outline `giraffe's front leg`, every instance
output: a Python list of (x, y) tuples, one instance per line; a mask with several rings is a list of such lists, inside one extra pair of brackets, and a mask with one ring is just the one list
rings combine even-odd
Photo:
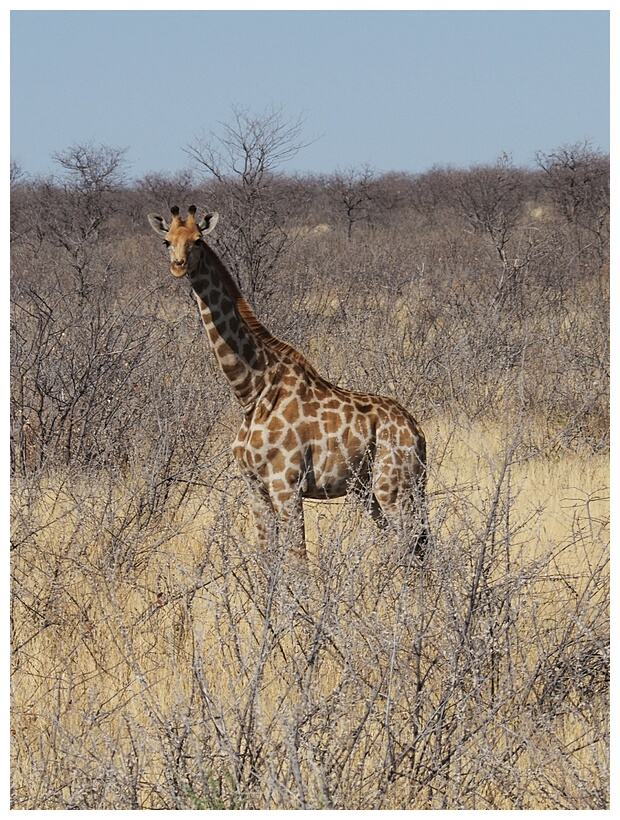
[(294, 555), (302, 560), (306, 560), (305, 537), (305, 530), (302, 501), (299, 490), (293, 491), (277, 492), (264, 484), (262, 480), (253, 474), (246, 472), (243, 475), (249, 490), (251, 508), (256, 528), (259, 546), (263, 550), (272, 549), (280, 543)]
[(305, 540), (305, 527), (302, 498), (300, 489), (296, 488), (278, 492), (273, 489), (270, 495), (278, 524), (278, 532), (284, 546), (289, 551), (296, 557), (303, 561), (307, 559)]
[[(305, 537), (301, 484), (293, 478), (293, 484), (289, 483), (280, 472), (274, 472), (274, 465), (259, 458), (248, 448), (249, 429), (244, 425), (239, 432), (233, 449), (233, 453), (250, 492), (250, 500), (260, 547), (273, 549), (280, 543), (289, 552), (303, 560), (306, 558)], [(262, 439), (262, 435), (256, 437)]]
[(259, 547), (264, 550), (275, 544), (277, 529), (276, 515), (267, 489), (264, 482), (256, 472), (251, 459), (248, 458), (248, 439), (250, 432), (245, 420), (239, 431), (232, 449), (239, 470), (245, 481), (249, 491), (250, 505), (256, 529)]
[(244, 477), (250, 493), (250, 504), (257, 534), (259, 547), (264, 550), (275, 544), (277, 536), (277, 518), (268, 492), (263, 484), (256, 476), (246, 473)]

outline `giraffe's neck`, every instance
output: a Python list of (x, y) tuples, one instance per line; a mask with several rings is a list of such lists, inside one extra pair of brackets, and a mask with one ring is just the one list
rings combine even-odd
[(211, 347), (225, 377), (231, 386), (239, 402), (246, 412), (252, 408), (267, 385), (267, 370), (277, 364), (278, 350), (269, 343), (271, 339), (276, 342), (255, 316), (226, 268), (214, 252), (206, 244), (202, 246), (200, 263), (189, 275), (207, 333)]

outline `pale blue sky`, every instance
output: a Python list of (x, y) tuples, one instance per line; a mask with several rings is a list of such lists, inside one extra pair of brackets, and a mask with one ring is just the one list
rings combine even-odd
[(609, 11), (420, 11), (11, 11), (11, 156), (31, 175), (57, 170), (49, 154), (85, 142), (128, 148), (127, 157), (134, 178), (153, 171), (174, 172), (192, 165), (183, 150), (202, 133), (217, 129), (219, 121), (231, 121), (232, 106), (246, 107), (256, 113), (281, 105), (288, 116), (304, 118), (302, 138), (313, 141), (285, 168), (290, 171), (325, 172), (368, 164), (376, 171), (424, 171), (435, 165), (462, 166), (493, 161), (505, 151), (520, 165), (531, 164), (535, 153), (588, 139), (594, 148), (609, 152)]

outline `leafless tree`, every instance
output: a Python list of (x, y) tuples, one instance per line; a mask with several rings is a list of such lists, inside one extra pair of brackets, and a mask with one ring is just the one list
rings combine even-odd
[[(577, 226), (586, 232), (586, 242), (594, 238), (599, 258), (603, 258), (609, 244), (610, 234), (610, 174), (609, 157), (591, 147), (588, 141), (562, 147), (547, 153), (539, 152), (535, 155), (537, 163), (543, 172), (543, 184), (553, 205), (557, 207), (568, 224)], [(583, 242), (577, 232), (576, 237), (580, 243), (579, 250), (584, 251)]]
[(474, 232), (488, 237), (500, 261), (500, 272), (497, 281), (497, 294), (501, 300), (508, 294), (514, 294), (518, 286), (522, 270), (526, 267), (531, 249), (529, 243), (520, 243), (520, 254), (515, 253), (514, 242), (523, 206), (523, 176), (521, 171), (513, 165), (512, 159), (504, 153), (493, 165), (475, 166), (466, 171), (453, 170), (450, 174), (450, 196), (454, 206)]
[(328, 188), (337, 210), (344, 212), (346, 219), (347, 235), (350, 240), (354, 226), (357, 222), (363, 221), (368, 223), (373, 200), (373, 183), (375, 179), (375, 174), (369, 165), (363, 165), (360, 169), (350, 168), (335, 172), (328, 181)]
[(291, 202), (281, 200), (282, 180), (279, 170), (309, 143), (301, 137), (303, 119), (288, 118), (281, 108), (273, 108), (257, 115), (244, 108), (234, 107), (231, 123), (221, 123), (220, 131), (201, 136), (186, 150), (204, 174), (206, 192), (216, 201), (226, 217), (218, 230), (217, 240), (240, 284), (252, 301), (265, 289), (267, 277), (289, 245), (294, 235), (291, 230)]
[[(165, 209), (168, 213), (172, 207), (184, 203), (191, 203), (197, 194), (194, 174), (188, 169), (175, 174), (151, 173), (143, 177), (137, 184), (138, 191), (142, 193), (151, 210)], [(143, 212), (146, 204), (142, 202)]]
[(29, 205), (27, 213), (27, 222), (31, 231), (40, 237), (44, 234), (48, 240), (63, 251), (70, 263), (78, 291), (83, 297), (87, 295), (90, 285), (88, 274), (91, 258), (97, 247), (113, 214), (118, 210), (117, 196), (126, 181), (125, 149), (89, 144), (75, 144), (65, 151), (53, 155), (53, 159), (61, 166), (61, 173), (38, 181), (29, 188)]
[(16, 160), (11, 159), (10, 164), (10, 183), (11, 189), (25, 179), (26, 175), (20, 163)]

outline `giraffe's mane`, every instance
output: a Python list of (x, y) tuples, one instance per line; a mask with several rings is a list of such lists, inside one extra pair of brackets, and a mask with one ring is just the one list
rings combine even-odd
[(292, 345), (274, 336), (259, 320), (239, 288), (226, 266), (212, 248), (203, 241), (202, 244), (210, 263), (216, 268), (224, 286), (236, 306), (240, 317), (258, 340), (267, 345), (281, 355), (287, 355), (291, 357), (307, 371), (317, 378), (321, 378), (320, 374), (304, 355)]

